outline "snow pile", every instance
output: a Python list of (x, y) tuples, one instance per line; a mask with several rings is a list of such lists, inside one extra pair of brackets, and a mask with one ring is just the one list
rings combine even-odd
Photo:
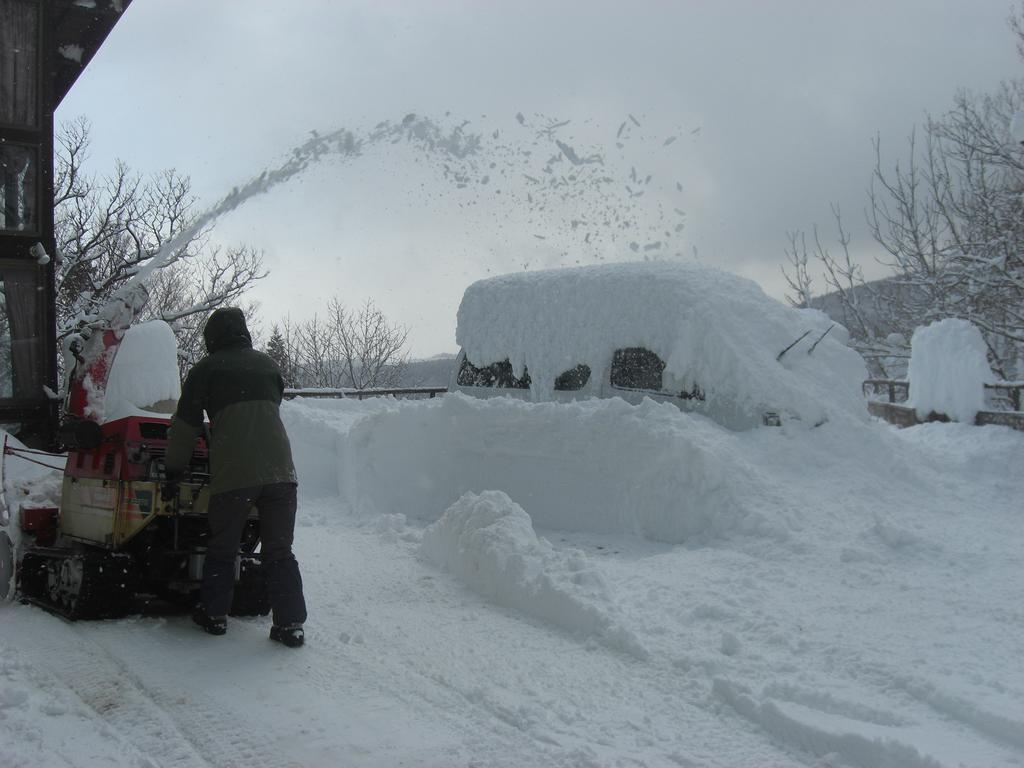
[(103, 421), (110, 421), (143, 411), (156, 409), (169, 412), (180, 395), (180, 374), (177, 363), (177, 343), (173, 331), (165, 321), (156, 320), (128, 327), (117, 350), (107, 380), (103, 410)]
[(908, 370), (909, 388), (908, 404), (915, 408), (919, 419), (926, 419), (930, 413), (944, 414), (956, 421), (973, 424), (978, 411), (984, 409), (984, 384), (991, 381), (993, 377), (986, 355), (986, 346), (980, 331), (968, 321), (949, 318), (916, 329), (911, 340), (911, 357)]
[[(533, 400), (551, 400), (556, 377), (582, 363), (592, 368), (591, 382), (606, 382), (615, 349), (644, 346), (665, 361), (664, 390), (682, 392), (698, 387), (706, 394), (706, 413), (727, 426), (749, 427), (760, 424), (764, 411), (783, 412), (814, 425), (838, 413), (863, 415), (861, 385), (867, 373), (861, 357), (845, 346), (847, 332), (820, 312), (793, 310), (766, 296), (755, 282), (696, 264), (645, 262), (519, 273), (478, 281), (467, 288), (458, 312), (457, 341), (470, 361), (479, 367), (508, 359), (518, 376), (528, 368)], [(797, 340), (802, 339), (780, 358), (779, 354)]]
[[(367, 514), (401, 514), (430, 522), (465, 493), (500, 489), (527, 506), (537, 526), (547, 529), (637, 535), (668, 543), (708, 540), (739, 532), (785, 537), (787, 521), (762, 515), (761, 506), (741, 503), (739, 492), (752, 487), (760, 500), (777, 495), (773, 480), (743, 457), (738, 442), (745, 433), (731, 433), (706, 418), (682, 412), (673, 406), (648, 400), (636, 407), (618, 399), (536, 404), (506, 398), (476, 399), (456, 393), (435, 400), (392, 402), (353, 422), (347, 436), (337, 441), (336, 490), (349, 507)], [(308, 406), (290, 402), (282, 412), (298, 455), (328, 448), (319, 437), (307, 447), (299, 426), (311, 419)], [(785, 430), (756, 430), (768, 439), (785, 440)]]
[(612, 618), (613, 607), (606, 582), (581, 551), (556, 551), (546, 540), (536, 537), (530, 516), (502, 491), (486, 491), (480, 494), (467, 493), (448, 509), (440, 519), (425, 530), (420, 551), (428, 560), (450, 572), (488, 601), (526, 614), (575, 634), (598, 639), (603, 644), (643, 659), (648, 655), (635, 635)]

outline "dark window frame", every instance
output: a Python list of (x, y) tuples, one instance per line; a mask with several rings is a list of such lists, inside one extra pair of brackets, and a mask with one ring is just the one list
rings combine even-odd
[[(42, 199), (41, 191), (42, 175), (39, 146), (35, 143), (11, 140), (0, 143), (0, 151), (6, 148), (24, 149), (29, 160), (27, 172), (32, 174), (31, 189), (28, 195), (28, 205), (27, 210), (29, 218), (28, 224), (21, 229), (8, 228), (6, 214), (2, 218), (3, 223), (0, 223), (0, 236), (10, 236), (39, 237), (42, 229), (43, 212), (41, 207)], [(6, 176), (0, 172), (0, 185), (6, 185)], [(3, 199), (6, 206), (7, 195), (3, 194)]]
[(666, 363), (655, 353), (644, 347), (625, 347), (614, 350), (609, 379), (609, 383), (613, 388), (628, 391), (642, 391), (663, 394), (663, 376)]
[[(664, 388), (664, 371), (667, 364), (654, 352), (644, 347), (623, 347), (615, 350), (608, 382), (614, 390), (647, 393), (687, 400), (705, 401), (705, 395), (700, 386), (695, 383), (690, 391), (669, 391)], [(617, 371), (632, 378), (625, 381), (617, 375)], [(649, 377), (646, 381), (640, 377)]]
[[(0, 394), (0, 406), (16, 406), (34, 404), (46, 399), (43, 388), (50, 385), (44, 363), (47, 353), (47, 308), (44, 300), (45, 276), (42, 269), (35, 263), (11, 259), (0, 259), (0, 283), (3, 287), (3, 304), (0, 310), (3, 316), (0, 320), (6, 327), (7, 334), (12, 342), (8, 362), (11, 369), (11, 396)], [(20, 294), (13, 303), (8, 288), (12, 272), (19, 278), (12, 283), (22, 288)], [(15, 351), (15, 342), (24, 342), (20, 351)], [(15, 386), (20, 377), (21, 383)]]
[(463, 356), (457, 378), (457, 385), (462, 386), (501, 389), (529, 389), (532, 383), (528, 370), (524, 370), (523, 377), (516, 377), (508, 359), (479, 367), (470, 362), (467, 356)]
[(589, 365), (582, 363), (574, 367), (563, 372), (555, 379), (554, 386), (554, 391), (579, 391), (586, 387), (592, 375), (592, 371)]
[(5, 121), (0, 115), (0, 129), (6, 129), (16, 131), (37, 131), (43, 129), (44, 61), (45, 39), (44, 33), (45, 19), (43, 4), (34, 0), (0, 0), (0, 11), (4, 11), (4, 5), (12, 9), (19, 5), (29, 9), (34, 16), (35, 30), (35, 51), (32, 90), (31, 97), (34, 101), (29, 122), (19, 122)]

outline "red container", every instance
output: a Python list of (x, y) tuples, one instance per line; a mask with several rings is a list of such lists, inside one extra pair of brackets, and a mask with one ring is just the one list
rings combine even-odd
[(45, 546), (53, 543), (56, 538), (58, 522), (58, 507), (21, 507), (20, 525), (22, 532), (35, 534), (37, 545)]

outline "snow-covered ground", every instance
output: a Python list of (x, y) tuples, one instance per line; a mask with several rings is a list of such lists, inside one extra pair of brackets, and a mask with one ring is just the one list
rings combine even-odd
[[(323, 401), (286, 403), (284, 410), (300, 470), (301, 496), (297, 544), (310, 610), (306, 647), (295, 652), (267, 641), (268, 619), (232, 620), (226, 638), (204, 636), (184, 617), (69, 624), (28, 605), (0, 604), (0, 764), (7, 766), (910, 766), (1011, 766), (1024, 764), (1024, 556), (1022, 522), (1024, 435), (999, 427), (932, 424), (901, 431), (880, 423), (834, 420), (819, 427), (731, 432), (667, 405), (597, 401), (563, 404), (471, 399), (453, 394), (430, 401)], [(24, 468), (9, 456), (7, 488), (14, 496)]]

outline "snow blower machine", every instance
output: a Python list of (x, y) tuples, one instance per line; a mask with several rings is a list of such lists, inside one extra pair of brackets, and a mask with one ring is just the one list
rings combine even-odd
[[(164, 459), (170, 418), (159, 415), (135, 415), (101, 423), (91, 405), (103, 391), (121, 339), (135, 314), (129, 305), (119, 323), (107, 323), (79, 342), (75, 355), (77, 362), (69, 378), (64, 418), (59, 432), (66, 456), (59, 507), (21, 507), (17, 579), (19, 598), (71, 620), (115, 618), (135, 613), (163, 614), (189, 610), (197, 602), (207, 535), (209, 460), (207, 439), (197, 438), (188, 472), (172, 493), (164, 492)], [(270, 607), (256, 549), (260, 539), (259, 519), (254, 510), (247, 524), (236, 562), (236, 584), (232, 615), (267, 615)]]

